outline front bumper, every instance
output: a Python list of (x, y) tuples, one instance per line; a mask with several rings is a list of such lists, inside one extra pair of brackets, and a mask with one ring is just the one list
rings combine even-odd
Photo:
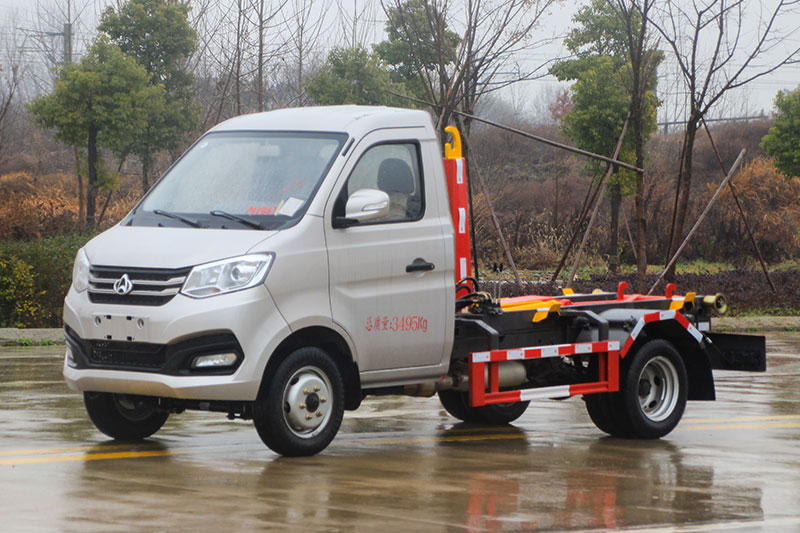
[[(192, 299), (179, 294), (167, 304), (157, 307), (91, 303), (86, 292), (78, 293), (71, 289), (65, 301), (64, 322), (68, 329), (67, 348), (70, 352), (65, 358), (63, 373), (68, 386), (73, 390), (108, 392), (198, 400), (253, 401), (256, 397), (267, 361), (277, 346), (290, 332), (265, 287), (260, 287), (205, 299)], [(134, 322), (141, 318), (147, 324), (145, 336), (130, 342), (124, 337), (113, 337), (97, 323), (97, 316), (130, 317)], [(200, 372), (190, 370), (190, 363), (195, 355), (231, 350), (240, 354), (239, 361), (232, 368)]]

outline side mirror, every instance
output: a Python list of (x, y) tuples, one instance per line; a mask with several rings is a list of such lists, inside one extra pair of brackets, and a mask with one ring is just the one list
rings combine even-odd
[(375, 189), (360, 189), (350, 195), (346, 203), (345, 212), (345, 220), (361, 223), (380, 218), (389, 214), (390, 206), (390, 200), (389, 196), (386, 192)]

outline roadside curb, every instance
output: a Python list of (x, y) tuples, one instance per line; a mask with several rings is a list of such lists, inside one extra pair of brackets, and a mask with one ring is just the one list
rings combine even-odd
[(17, 344), (22, 344), (19, 340), (32, 341), (32, 344), (52, 343), (59, 344), (64, 344), (64, 330), (61, 328), (0, 328), (0, 345)]
[[(767, 332), (800, 331), (800, 316), (783, 317), (771, 316), (763, 317), (721, 317), (711, 319), (714, 331), (729, 332)], [(64, 344), (64, 331), (60, 328), (0, 328), (0, 345), (19, 344), (22, 339), (29, 341), (33, 344), (51, 343)]]
[(726, 317), (712, 318), (712, 329), (717, 331), (728, 332), (769, 332), (792, 331), (800, 331), (800, 317), (790, 316), (791, 317), (763, 316), (761, 317)]

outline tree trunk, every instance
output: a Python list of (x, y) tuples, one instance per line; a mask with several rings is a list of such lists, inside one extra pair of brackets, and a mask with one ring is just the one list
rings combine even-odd
[(83, 181), (81, 173), (78, 148), (74, 146), (75, 170), (78, 187), (78, 205), (77, 228), (79, 232), (82, 232), (84, 228), (85, 214), (84, 189)]
[[(646, 208), (644, 171), (636, 171), (636, 185), (634, 202), (636, 223), (636, 249), (637, 265), (635, 281), (635, 290), (640, 293), (646, 292), (647, 248), (646, 221), (645, 214)], [(631, 112), (635, 145), (636, 166), (640, 169), (644, 169), (644, 165), (643, 110), (644, 80), (641, 75), (641, 55), (633, 72), (634, 82), (634, 89), (632, 95)]]
[[(637, 269), (635, 283), (637, 292), (642, 293), (646, 292), (646, 286), (647, 252), (645, 208), (644, 177), (643, 172), (637, 172), (636, 183), (636, 192), (634, 202), (635, 206), (636, 228)], [(637, 155), (637, 166), (642, 165), (644, 158)]]
[(92, 124), (89, 128), (88, 137), (87, 155), (88, 163), (88, 174), (86, 200), (86, 228), (92, 231), (95, 227), (96, 200), (98, 187), (97, 178), (97, 127)]
[(150, 188), (149, 181), (149, 176), (151, 171), (152, 165), (151, 157), (148, 155), (144, 155), (141, 157), (142, 171), (142, 190), (143, 194), (147, 192)]
[(265, 23), (264, 16), (264, 0), (261, 0), (259, 4), (258, 49), (257, 84), (257, 88), (258, 94), (257, 99), (258, 111), (261, 112), (264, 110), (263, 97), (263, 81), (264, 59), (264, 49), (265, 45), (264, 40), (264, 27)]
[[(682, 176), (678, 176), (681, 187), (679, 194), (677, 213), (675, 215), (675, 223), (674, 234), (667, 258), (668, 263), (681, 245), (684, 226), (688, 211), (692, 173), (692, 163), (693, 145), (695, 141), (698, 123), (699, 119), (696, 113), (692, 113), (690, 120), (687, 124), (686, 137), (686, 143), (682, 168)], [(668, 270), (664, 277), (667, 282), (674, 282), (676, 265), (674, 263)]]
[(555, 191), (554, 192), (554, 197), (553, 220), (552, 226), (554, 229), (558, 227), (559, 223), (559, 173), (558, 161), (557, 152), (554, 151), (553, 158), (553, 163), (554, 171), (553, 171)]
[(304, 56), (304, 51), (302, 41), (298, 51), (298, 60), (297, 83), (297, 89), (298, 105), (303, 105), (303, 100), (300, 100), (300, 97), (303, 93), (303, 69), (305, 57)]
[(608, 256), (608, 268), (611, 274), (615, 275), (619, 264), (618, 243), (620, 206), (622, 197), (620, 184), (614, 184), (610, 186), (610, 230)]
[(241, 72), (243, 29), (242, 21), (244, 14), (242, 4), (242, 2), (238, 2), (237, 8), (238, 8), (235, 48), (235, 77), (234, 81), (235, 93), (235, 106), (236, 116), (242, 115), (241, 106)]

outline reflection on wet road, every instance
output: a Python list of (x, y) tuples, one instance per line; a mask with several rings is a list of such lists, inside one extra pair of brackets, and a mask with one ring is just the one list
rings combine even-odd
[(107, 440), (94, 429), (84, 413), (80, 396), (67, 390), (60, 377), (60, 347), (0, 349), (0, 510), (3, 530), (119, 531), (140, 530), (271, 530), (502, 531), (620, 529), (668, 531), (679, 525), (682, 531), (735, 530), (800, 531), (800, 334), (790, 333), (768, 337), (769, 371), (765, 374), (717, 373), (717, 402), (690, 402), (684, 420), (670, 436), (658, 441), (627, 441), (604, 437), (590, 422), (581, 400), (536, 402), (514, 427), (492, 428), (459, 424), (444, 413), (436, 399), (386, 398), (366, 401), (360, 410), (347, 414), (341, 432), (322, 456), (296, 459), (278, 458), (263, 446), (249, 422), (229, 422), (217, 414), (187, 413), (175, 417), (150, 441), (130, 445)]

